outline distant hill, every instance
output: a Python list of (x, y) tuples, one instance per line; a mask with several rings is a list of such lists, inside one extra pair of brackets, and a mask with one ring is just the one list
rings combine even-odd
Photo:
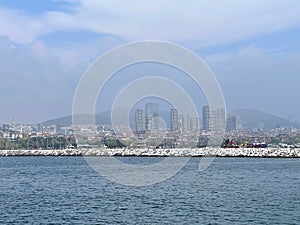
[[(42, 124), (47, 125), (72, 125), (72, 116), (64, 116), (66, 117), (62, 117), (54, 119), (53, 119), (43, 122), (42, 123)], [(95, 121), (96, 119), (96, 124), (100, 124), (107, 125), (111, 123), (111, 116), (110, 111), (106, 111), (98, 114), (96, 114)], [(91, 117), (91, 115), (80, 115), (83, 117)]]
[[(54, 119), (53, 119), (43, 122), (42, 123), (42, 124), (47, 125), (71, 125), (72, 123), (72, 116), (64, 116), (66, 117), (62, 117)], [(96, 119), (96, 124), (109, 125), (111, 124), (111, 111), (106, 111), (96, 114), (95, 121)], [(160, 111), (160, 117), (162, 117), (165, 121), (167, 126), (171, 125), (170, 124), (169, 117), (169, 112), (164, 111)], [(134, 114), (131, 114), (129, 118), (130, 124), (133, 125), (134, 123)], [(90, 115), (82, 115), (80, 116), (86, 117), (90, 117)]]
[(42, 122), (42, 124), (47, 125), (71, 125), (72, 123), (72, 117), (70, 116), (64, 116), (66, 117), (61, 117), (54, 119), (49, 120)]
[(265, 113), (261, 111), (249, 109), (238, 109), (240, 110), (235, 110), (229, 115), (234, 115), (238, 117), (240, 121), (243, 126), (243, 128), (262, 128), (268, 130), (280, 127), (280, 128), (289, 127), (300, 128), (300, 123), (293, 122), (283, 118), (273, 115)]
[[(289, 127), (300, 128), (300, 123), (292, 122), (286, 119), (273, 115), (265, 113), (261, 111), (249, 109), (238, 109), (240, 110), (235, 110), (229, 115), (234, 115), (238, 117), (240, 122), (243, 126), (243, 128), (262, 128), (268, 130), (273, 129), (278, 127), (282, 128), (285, 127)], [(43, 122), (44, 125), (72, 125), (72, 116), (66, 116), (62, 117)], [(96, 114), (96, 124), (111, 125), (111, 111), (107, 111)], [(160, 115), (166, 122), (166, 124), (169, 128), (169, 112), (161, 111)], [(129, 119), (132, 126), (134, 122), (134, 115), (132, 114)], [(82, 115), (85, 117), (89, 117), (89, 115)]]

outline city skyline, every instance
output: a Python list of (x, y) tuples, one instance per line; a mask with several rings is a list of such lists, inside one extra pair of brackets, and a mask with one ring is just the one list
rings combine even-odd
[[(169, 132), (175, 133), (180, 131), (180, 133), (184, 133), (192, 131), (200, 131), (199, 121), (199, 117), (193, 117), (187, 114), (183, 114), (178, 112), (174, 107), (169, 110), (169, 118), (164, 118), (160, 117), (159, 112), (159, 103), (149, 103), (151, 102), (145, 104), (145, 111), (139, 108), (135, 110), (134, 116), (135, 126), (134, 126), (136, 134), (147, 132), (157, 132), (161, 128), (168, 128)], [(166, 119), (170, 121), (168, 126), (168, 122), (164, 121)], [(162, 120), (164, 124), (160, 124)]]
[[(254, 110), (248, 110), (238, 110), (226, 115), (226, 127), (233, 127), (239, 130), (244, 129), (258, 129), (269, 130), (277, 128), (300, 128), (300, 123), (290, 121), (286, 119)], [(21, 123), (13, 118), (7, 122), (1, 122), (0, 120), (0, 125), (12, 126), (10, 124), (27, 125), (72, 125), (72, 115), (65, 117), (61, 117), (50, 120), (44, 121), (40, 123)], [(110, 111), (106, 111), (95, 115), (96, 123), (98, 125), (110, 125)], [(171, 131), (171, 122), (170, 118), (172, 117), (168, 111), (173, 107), (171, 106), (167, 107), (165, 106), (159, 113), (161, 117), (170, 129)], [(132, 127), (134, 127), (135, 110), (141, 108), (135, 107), (130, 111), (129, 121)], [(206, 123), (203, 120), (203, 111), (207, 106), (203, 106), (201, 114), (199, 114), (199, 119), (202, 130)], [(208, 128), (206, 126), (205, 130), (213, 130)], [(229, 131), (233, 129), (229, 128)]]
[[(136, 129), (134, 133), (125, 128), (119, 127), (121, 132), (117, 134), (112, 125), (103, 125), (99, 124), (96, 126), (89, 124), (75, 126), (71, 125), (47, 124), (37, 124), (33, 125), (15, 124), (13, 119), (10, 124), (2, 124), (0, 127), (0, 150), (19, 149), (82, 149), (99, 147), (104, 148), (171, 148), (196, 147), (200, 148), (208, 146), (208, 141), (210, 136), (221, 132), (224, 140), (222, 148), (237, 148), (241, 147), (252, 148), (258, 148), (259, 146), (281, 148), (299, 148), (300, 144), (299, 140), (299, 135), (300, 129), (289, 127), (276, 127), (275, 129), (265, 130), (259, 127), (254, 127), (251, 129), (242, 127), (238, 117), (232, 115), (227, 117), (226, 122), (226, 134), (221, 129), (224, 124), (222, 118), (224, 115), (224, 110), (215, 108), (208, 106), (203, 106), (202, 128), (199, 127), (199, 118), (189, 116), (185, 114), (180, 114), (176, 109), (171, 108), (169, 113), (170, 125), (167, 129), (156, 128), (152, 123), (152, 118), (148, 121), (151, 125), (147, 128), (151, 130), (145, 130), (145, 113), (140, 109), (136, 109), (135, 114)], [(152, 112), (151, 116), (155, 115), (158, 119), (160, 116), (158, 112), (159, 104), (145, 103), (145, 111)], [(209, 119), (208, 126), (204, 125)]]

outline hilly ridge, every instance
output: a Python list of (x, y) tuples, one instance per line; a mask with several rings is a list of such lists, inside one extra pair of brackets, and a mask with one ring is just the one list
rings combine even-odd
[[(289, 127), (300, 128), (300, 122), (293, 122), (288, 120), (281, 117), (266, 113), (258, 110), (248, 109), (239, 109), (234, 111), (228, 114), (233, 115), (238, 117), (240, 123), (242, 124), (243, 128), (261, 128), (267, 130), (278, 128), (284, 128)], [(58, 118), (49, 120), (41, 123), (47, 125), (72, 125), (72, 116), (65, 116)], [(96, 124), (109, 125), (111, 124), (111, 111), (105, 111), (100, 113), (96, 114), (95, 118)], [(161, 117), (169, 124), (168, 116), (168, 112), (161, 112)], [(134, 122), (134, 116), (131, 114), (129, 119), (131, 124)], [(87, 116), (89, 115), (84, 115)]]
[(248, 109), (237, 109), (239, 110), (235, 110), (231, 113), (230, 114), (238, 117), (239, 120), (243, 127), (244, 128), (262, 128), (266, 130), (268, 130), (278, 128), (285, 128), (289, 127), (300, 128), (300, 123), (290, 121), (281, 117), (266, 113), (258, 110)]

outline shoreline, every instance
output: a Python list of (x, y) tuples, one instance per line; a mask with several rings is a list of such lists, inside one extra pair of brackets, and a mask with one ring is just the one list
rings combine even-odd
[(0, 150), (0, 157), (21, 156), (80, 156), (84, 157), (87, 156), (94, 156), (107, 157), (111, 156), (128, 157), (238, 157), (261, 158), (300, 158), (300, 148), (232, 148), (217, 148), (207, 147), (205, 148), (187, 148), (165, 149), (109, 149), (105, 148), (85, 149), (74, 149), (52, 150), (41, 150), (43, 149), (35, 150)]

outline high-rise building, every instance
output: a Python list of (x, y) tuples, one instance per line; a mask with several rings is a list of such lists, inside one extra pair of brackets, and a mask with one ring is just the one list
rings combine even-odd
[(179, 127), (182, 134), (186, 133), (190, 131), (190, 119), (189, 115), (187, 115), (179, 114)]
[(235, 116), (230, 116), (227, 118), (226, 125), (226, 131), (228, 131), (237, 130), (238, 126), (237, 121), (237, 117)]
[(195, 132), (199, 130), (199, 125), (198, 118), (196, 117), (190, 117), (190, 130), (191, 132)]
[(213, 110), (210, 106), (204, 106), (202, 110), (202, 115), (203, 125), (202, 129), (208, 131), (212, 131), (214, 128)]
[(226, 122), (225, 109), (221, 108), (217, 108), (219, 109), (214, 109), (214, 115), (213, 113), (214, 121), (214, 131), (218, 131), (217, 132), (221, 131), (225, 131), (226, 126)]
[(143, 110), (139, 109), (138, 108), (135, 112), (135, 131), (137, 132), (141, 132), (145, 130), (145, 121), (144, 114)]
[(190, 119), (189, 115), (183, 115), (182, 128), (184, 129), (182, 129), (185, 134), (187, 132), (190, 131)]
[(179, 123), (178, 112), (176, 109), (171, 109), (170, 112), (170, 124), (171, 132), (175, 132), (178, 131), (179, 127)]
[(145, 130), (148, 131), (157, 131), (158, 129), (158, 119), (159, 115), (158, 110), (158, 104), (154, 103), (147, 103), (145, 106)]
[(203, 125), (202, 129), (208, 131), (223, 131), (225, 128), (225, 109), (220, 108), (216, 109), (213, 108), (209, 106), (204, 106), (202, 111), (202, 115)]

